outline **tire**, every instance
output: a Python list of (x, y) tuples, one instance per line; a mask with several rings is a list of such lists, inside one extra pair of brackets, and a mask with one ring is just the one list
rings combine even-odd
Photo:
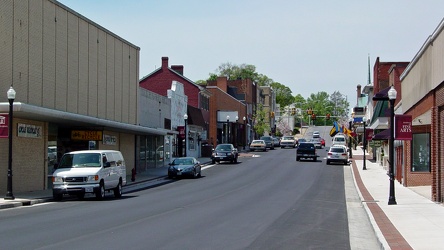
[(122, 195), (122, 184), (121, 180), (120, 180), (117, 186), (118, 187), (115, 187), (113, 191), (114, 191), (114, 195), (116, 198), (120, 198)]
[(96, 198), (96, 199), (101, 200), (105, 197), (105, 190), (103, 182), (101, 182), (100, 185), (99, 189), (97, 190), (95, 194)]
[(300, 158), (298, 157), (297, 156), (296, 161), (300, 161)]
[(328, 161), (325, 163), (328, 165), (330, 165), (330, 162)]
[(199, 170), (197, 177), (200, 178), (202, 177), (201, 172), (201, 170)]
[(268, 151), (265, 149), (267, 148), (263, 149), (263, 153), (264, 152)]
[(314, 157), (313, 160), (313, 162), (316, 162), (317, 161), (317, 157)]
[(85, 193), (79, 193), (78, 195), (77, 193), (77, 197), (79, 200), (83, 200), (85, 196)]
[(61, 201), (63, 198), (63, 194), (57, 194), (53, 192), (53, 199), (56, 201)]
[(238, 161), (238, 157), (236, 156), (234, 160), (234, 163), (237, 163)]

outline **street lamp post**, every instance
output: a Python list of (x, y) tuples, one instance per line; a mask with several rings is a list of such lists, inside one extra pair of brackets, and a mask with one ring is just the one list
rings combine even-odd
[(234, 142), (236, 149), (238, 145), (238, 123), (237, 125), (239, 117), (237, 115), (235, 118), (236, 122), (234, 126), (233, 134), (234, 136)]
[(229, 121), (230, 117), (228, 114), (226, 118), (227, 118), (227, 136), (226, 143), (230, 143), (230, 136)]
[[(349, 158), (351, 159), (353, 155), (352, 152), (352, 142), (353, 144), (352, 140), (353, 140), (352, 136), (349, 136), (348, 147), (349, 145)], [(349, 129), (352, 130), (352, 120), (350, 120), (349, 123)]]
[(188, 115), (186, 114), (184, 114), (184, 120), (185, 124), (184, 129), (185, 143), (184, 147), (185, 146), (184, 156), (187, 157), (187, 134), (188, 136), (187, 131), (187, 123)]
[(397, 204), (395, 196), (394, 183), (394, 116), (395, 118), (394, 109), (394, 104), (396, 99), (397, 93), (392, 84), (390, 91), (389, 89), (388, 93), (388, 97), (390, 102), (390, 131), (389, 152), (389, 168), (390, 188), (388, 205), (395, 205)]
[(245, 150), (247, 142), (247, 139), (246, 130), (247, 132), (246, 127), (246, 118), (244, 115), (243, 119), (244, 125), (244, 144), (243, 149)]
[(16, 95), (16, 91), (14, 90), (12, 86), (11, 86), (9, 90), (7, 92), (7, 97), (9, 101), (9, 116), (8, 118), (9, 122), (8, 126), (9, 132), (8, 131), (9, 149), (8, 161), (7, 182), (7, 190), (6, 197), (3, 199), (10, 200), (14, 200), (15, 198), (13, 194), (12, 187), (12, 145), (13, 123), (13, 103)]
[(363, 153), (364, 151), (363, 158), (363, 170), (367, 170), (366, 165), (366, 121), (367, 123), (366, 117), (363, 117), (363, 129), (364, 127), (363, 132)]

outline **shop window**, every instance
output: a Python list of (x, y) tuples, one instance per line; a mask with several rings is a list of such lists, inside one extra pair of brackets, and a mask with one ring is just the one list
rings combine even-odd
[(412, 155), (411, 160), (412, 158), (412, 164), (411, 171), (414, 172), (430, 172), (430, 134), (428, 133), (421, 133), (417, 134), (413, 134), (412, 143)]

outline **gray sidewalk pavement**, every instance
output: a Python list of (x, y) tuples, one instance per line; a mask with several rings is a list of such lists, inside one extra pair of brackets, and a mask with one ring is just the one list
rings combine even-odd
[[(395, 180), (395, 194), (397, 205), (388, 205), (389, 187), (389, 179), (386, 168), (371, 160), (369, 155), (367, 154), (366, 166), (367, 170), (363, 170), (363, 151), (358, 148), (358, 150), (353, 150), (352, 167), (352, 172), (356, 188), (370, 221), (381, 244), (386, 249), (434, 249), (443, 248), (444, 244), (444, 208), (443, 204), (434, 202), (430, 200), (431, 186), (417, 187), (405, 187)], [(18, 193), (15, 194), (15, 200), (8, 200), (0, 199), (0, 209), (35, 204), (45, 202), (52, 201), (52, 190), (43, 190), (41, 191)], [(167, 167), (160, 167), (136, 174), (136, 182), (131, 182), (131, 176), (128, 176), (128, 186), (138, 184), (167, 176)], [(199, 158), (202, 164), (210, 163), (210, 158)]]

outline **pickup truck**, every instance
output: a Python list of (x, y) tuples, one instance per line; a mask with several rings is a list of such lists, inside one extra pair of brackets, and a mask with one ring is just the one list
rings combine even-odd
[(317, 160), (316, 148), (314, 144), (310, 142), (300, 142), (297, 149), (296, 161), (300, 161), (300, 159), (312, 159), (315, 163)]

